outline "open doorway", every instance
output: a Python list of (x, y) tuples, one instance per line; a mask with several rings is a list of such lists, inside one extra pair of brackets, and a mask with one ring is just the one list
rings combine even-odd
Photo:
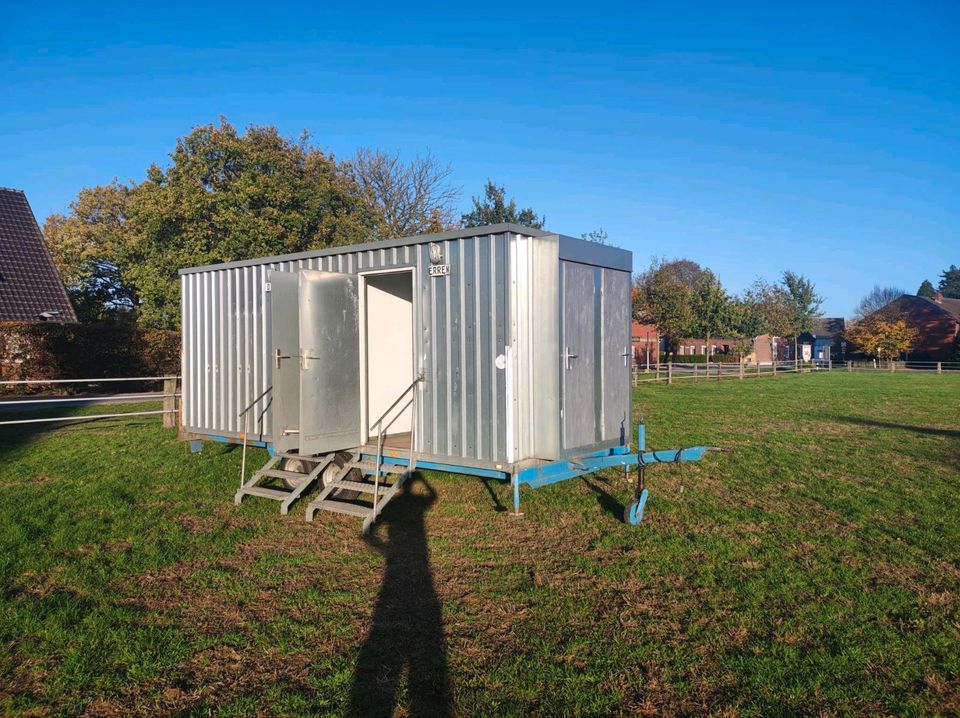
[[(361, 275), (361, 291), (363, 318), (361, 364), (363, 376), (363, 423), (365, 440), (375, 440), (380, 430), (377, 426), (371, 427), (411, 383), (414, 377), (413, 288), (413, 269), (404, 269), (386, 272)], [(411, 429), (412, 411), (408, 396), (383, 419), (383, 425), (388, 427), (389, 445), (398, 448), (408, 448)]]

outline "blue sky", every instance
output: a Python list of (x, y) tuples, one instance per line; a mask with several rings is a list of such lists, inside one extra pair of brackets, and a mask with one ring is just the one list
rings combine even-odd
[(687, 256), (715, 270), (729, 289), (739, 292), (757, 276), (775, 278), (787, 268), (809, 275), (825, 298), (825, 312), (844, 316), (875, 283), (911, 290), (960, 258), (960, 5), (954, 3), (765, 3), (514, 5), (430, 6), (346, 4), (289, 9), (281, 3), (102, 5), (92, 11), (53, 2), (36, 11), (9, 2), (0, 28), (0, 185), (25, 189), (41, 222), (51, 212), (64, 210), (79, 188), (119, 178), (140, 180), (150, 162), (165, 161), (177, 137), (224, 114), (234, 125), (274, 124), (290, 136), (309, 129), (316, 143), (342, 156), (365, 144), (412, 155), (427, 150), (453, 166), (464, 210), (488, 177), (506, 185), (508, 193), (547, 216), (547, 228), (574, 235), (603, 226), (613, 243), (632, 250), (637, 270), (653, 256)]

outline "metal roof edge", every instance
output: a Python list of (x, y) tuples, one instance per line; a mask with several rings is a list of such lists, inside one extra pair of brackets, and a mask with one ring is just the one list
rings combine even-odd
[(621, 248), (559, 234), (559, 259), (624, 271), (632, 272), (632, 252)]
[(509, 232), (525, 236), (542, 237), (556, 234), (547, 231), (512, 223), (499, 223), (497, 224), (431, 233), (351, 245), (343, 245), (282, 255), (278, 255), (182, 268), (178, 270), (179, 276), (208, 271), (289, 261), (341, 254), (349, 252), (359, 252), (440, 241)]

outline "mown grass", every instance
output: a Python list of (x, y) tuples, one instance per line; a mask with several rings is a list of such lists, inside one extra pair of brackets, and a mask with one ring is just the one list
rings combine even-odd
[(509, 488), (455, 475), (427, 474), (435, 501), (423, 485), (388, 508), (372, 542), (361, 539), (355, 518), (324, 515), (307, 525), (298, 510), (281, 519), (275, 503), (255, 500), (233, 507), (241, 452), (213, 443), (194, 456), (154, 419), (116, 420), (45, 430), (5, 430), (0, 436), (0, 713), (14, 715), (312, 715), (383, 712), (385, 700), (407, 713), (451, 711), (463, 715), (658, 714), (795, 715), (957, 714), (960, 705), (960, 377), (832, 373), (637, 389), (635, 407), (648, 421), (648, 443), (658, 449), (703, 442), (727, 448), (697, 465), (656, 467), (647, 475), (652, 494), (643, 526), (629, 528), (618, 519), (632, 486), (617, 472), (523, 493), (524, 520), (513, 520), (494, 502), (509, 506)]

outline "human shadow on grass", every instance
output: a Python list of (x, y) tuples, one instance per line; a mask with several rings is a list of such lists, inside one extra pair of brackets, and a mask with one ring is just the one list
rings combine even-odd
[(422, 476), (415, 474), (406, 481), (399, 494), (384, 510), (379, 522), (381, 532), (386, 534), (385, 540), (372, 533), (365, 540), (384, 556), (386, 563), (383, 581), (377, 600), (369, 633), (360, 650), (353, 678), (348, 715), (353, 716), (391, 716), (398, 702), (404, 702), (407, 716), (449, 716), (451, 711), (446, 642), (443, 631), (441, 607), (435, 588), (426, 537), (425, 514), (436, 500), (436, 492)]
[(584, 476), (582, 479), (584, 483), (594, 494), (601, 509), (610, 514), (619, 520), (623, 517), (625, 509), (624, 504), (619, 501), (601, 486), (601, 482), (596, 479), (592, 481)]
[(875, 427), (909, 431), (920, 434), (938, 436), (942, 436), (950, 438), (960, 438), (960, 430), (948, 429), (941, 429), (933, 427), (921, 426), (876, 420), (864, 417), (848, 416), (835, 416), (831, 419), (841, 422)]

